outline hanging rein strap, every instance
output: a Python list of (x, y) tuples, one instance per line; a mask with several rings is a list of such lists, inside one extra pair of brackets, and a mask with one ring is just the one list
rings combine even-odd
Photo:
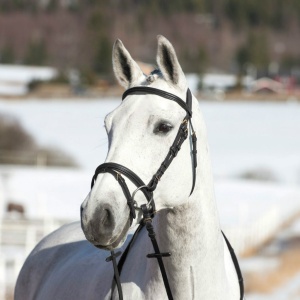
[(169, 300), (173, 300), (173, 298), (167, 275), (162, 258), (165, 257), (170, 257), (171, 253), (169, 252), (161, 253), (158, 244), (156, 240), (156, 235), (154, 229), (152, 225), (152, 219), (150, 214), (145, 204), (144, 203), (141, 207), (143, 214), (143, 221), (145, 225), (148, 232), (148, 235), (152, 243), (155, 252), (147, 255), (147, 258), (156, 258), (158, 262), (164, 284), (168, 297)]
[(223, 231), (222, 230), (222, 234), (224, 238), (229, 251), (235, 268), (237, 274), (240, 290), (240, 300), (243, 300), (244, 296), (244, 285), (242, 273), (240, 269), (240, 267), (236, 256), (234, 250), (231, 245), (229, 241), (225, 235)]

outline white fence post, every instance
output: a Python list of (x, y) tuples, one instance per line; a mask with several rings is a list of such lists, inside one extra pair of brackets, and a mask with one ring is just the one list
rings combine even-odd
[(0, 299), (5, 299), (6, 293), (7, 278), (6, 277), (6, 258), (3, 253), (0, 258)]
[(14, 279), (15, 284), (16, 282), (16, 281), (20, 272), (25, 259), (24, 258), (23, 254), (22, 256), (17, 256), (14, 260), (13, 273)]

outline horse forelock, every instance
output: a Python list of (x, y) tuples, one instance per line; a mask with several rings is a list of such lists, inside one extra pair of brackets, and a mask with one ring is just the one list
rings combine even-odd
[(160, 69), (156, 68), (158, 69), (153, 70), (150, 74), (151, 75), (157, 75), (158, 77), (162, 77), (162, 73)]
[(158, 69), (153, 70), (148, 76), (147, 75), (146, 81), (151, 84), (151, 83), (155, 81), (159, 78), (163, 78), (162, 72)]

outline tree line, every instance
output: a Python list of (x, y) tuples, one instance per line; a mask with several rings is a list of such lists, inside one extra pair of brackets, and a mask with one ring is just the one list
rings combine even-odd
[(30, 133), (25, 130), (20, 122), (15, 117), (0, 113), (0, 164), (22, 164), (31, 165), (37, 164), (38, 157), (44, 157), (43, 164), (49, 166), (55, 166), (76, 167), (77, 165), (73, 158), (59, 149), (48, 147), (40, 147)]
[(65, 9), (77, 14), (95, 9), (99, 9), (107, 11), (107, 9), (122, 12), (126, 11), (131, 12), (138, 12), (142, 14), (166, 15), (174, 13), (183, 12), (195, 14), (211, 14), (220, 22), (223, 20), (228, 20), (234, 25), (240, 28), (260, 26), (265, 26), (277, 29), (283, 29), (294, 19), (300, 19), (300, 2), (297, 0), (263, 0), (242, 0), (174, 0), (170, 1), (166, 0), (106, 0), (84, 0), (86, 1), (72, 0), (67, 1), (55, 0), (42, 1), (40, 0), (0, 0), (0, 12), (28, 11), (34, 13), (41, 11), (52, 13), (61, 9)]
[[(207, 67), (212, 66), (236, 72), (244, 72), (246, 65), (252, 64), (258, 69), (265, 70), (273, 59), (286, 66), (299, 65), (298, 51), (289, 51), (289, 44), (285, 53), (274, 54), (274, 47), (269, 40), (270, 36), (280, 36), (296, 27), (300, 28), (300, 0), (294, 0), (179, 0), (87, 0), (83, 1), (75, 0), (64, 1), (60, 0), (0, 0), (0, 16), (14, 16), (25, 15), (29, 18), (42, 20), (39, 25), (39, 36), (34, 31), (21, 50), (12, 41), (18, 37), (10, 36), (11, 41), (0, 37), (0, 63), (13, 63), (17, 62), (34, 65), (50, 64), (62, 68), (76, 68), (87, 74), (87, 78), (95, 78), (90, 74), (98, 74), (111, 79), (111, 50), (112, 44), (116, 37), (125, 38), (127, 43), (134, 48), (150, 36), (160, 33), (166, 34), (175, 45), (178, 50), (178, 55), (186, 71), (193, 72), (203, 72)], [(65, 28), (55, 31), (49, 22), (49, 16), (53, 17), (53, 23), (62, 21), (58, 16), (62, 14), (68, 15), (71, 21), (83, 30), (80, 34), (73, 31), (63, 32)], [(147, 62), (151, 58), (146, 43), (137, 53), (142, 53), (139, 57)], [(233, 44), (225, 45), (223, 37), (228, 35)], [(63, 42), (68, 39), (67, 34), (70, 40), (74, 40), (78, 44), (71, 45)], [(297, 41), (292, 37), (288, 41), (291, 45)], [(232, 49), (230, 55), (225, 47)], [(27, 28), (20, 28), (21, 32)], [(51, 30), (51, 36), (47, 33)]]

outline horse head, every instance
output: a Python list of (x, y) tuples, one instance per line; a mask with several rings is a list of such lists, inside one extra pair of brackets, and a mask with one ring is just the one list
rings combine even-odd
[[(105, 126), (108, 136), (109, 146), (106, 163), (113, 163), (122, 165), (131, 170), (141, 178), (144, 182), (148, 183), (164, 160), (171, 146), (186, 115), (186, 111), (174, 101), (169, 101), (155, 94), (136, 93), (127, 95), (122, 103), (113, 111), (105, 117)], [(97, 175), (93, 187), (81, 207), (81, 221), (83, 231), (88, 241), (100, 248), (111, 250), (122, 245), (130, 227), (135, 225), (143, 218), (139, 207), (147, 201), (142, 191), (137, 191), (137, 186), (125, 177), (129, 192), (132, 194), (136, 191), (134, 199), (136, 211), (136, 218), (132, 221), (124, 192), (116, 180), (119, 173), (115, 171), (116, 176), (105, 172)], [(126, 49), (120, 40), (116, 41), (113, 48), (113, 67), (116, 78), (125, 89), (136, 87), (149, 87), (170, 93), (184, 100), (187, 94), (187, 84), (185, 76), (178, 61), (174, 48), (168, 40), (162, 36), (158, 36), (157, 62), (158, 68), (149, 75), (145, 75)], [(177, 156), (170, 165), (153, 193), (156, 212), (165, 209), (171, 209), (183, 203), (188, 198), (193, 179), (193, 162), (191, 154), (191, 139), (181, 145), (182, 146)], [(191, 130), (188, 125), (187, 131)]]

